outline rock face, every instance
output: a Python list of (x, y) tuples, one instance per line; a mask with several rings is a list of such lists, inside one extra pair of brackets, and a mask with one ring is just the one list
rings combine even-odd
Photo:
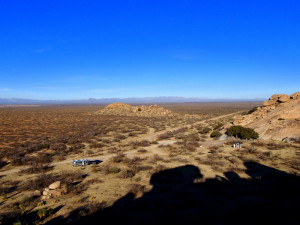
[(114, 103), (107, 106), (102, 110), (97, 111), (96, 114), (101, 115), (110, 115), (129, 116), (150, 117), (160, 117), (171, 116), (175, 116), (176, 114), (169, 110), (163, 108), (156, 105), (144, 106), (145, 105), (139, 106), (132, 106), (127, 104), (121, 103)]
[(252, 114), (241, 116), (237, 116), (234, 121), (234, 125), (240, 125), (248, 127), (254, 129), (263, 139), (286, 140), (297, 138), (300, 138), (300, 91), (289, 96), (285, 94), (276, 94), (271, 96), (268, 101), (264, 102), (262, 107), (259, 107), (257, 111), (253, 112)]

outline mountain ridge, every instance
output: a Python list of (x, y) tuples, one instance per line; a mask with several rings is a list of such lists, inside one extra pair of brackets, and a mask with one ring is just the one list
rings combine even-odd
[(192, 98), (167, 96), (165, 97), (144, 97), (140, 98), (136, 97), (126, 98), (102, 98), (98, 99), (92, 98), (87, 99), (71, 100), (43, 100), (33, 99), (11, 98), (0, 98), (0, 105), (17, 105), (21, 104), (24, 105), (37, 104), (42, 105), (65, 104), (108, 104), (120, 102), (127, 103), (175, 103), (198, 102), (242, 102), (247, 101), (251, 102), (255, 101), (259, 102), (267, 99), (261, 98), (245, 99), (213, 98), (197, 98), (199, 97)]

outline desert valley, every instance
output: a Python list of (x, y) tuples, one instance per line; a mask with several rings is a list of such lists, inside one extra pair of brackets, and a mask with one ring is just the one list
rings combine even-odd
[[(0, 182), (0, 224), (97, 224), (101, 222), (107, 224), (293, 224), (299, 223), (300, 153), (300, 92), (290, 95), (275, 95), (265, 102), (197, 103), (169, 103), (157, 105), (132, 105), (121, 103), (114, 103), (107, 106), (56, 106), (4, 107), (0, 109), (0, 149)], [(87, 159), (87, 165), (75, 165), (73, 160)]]

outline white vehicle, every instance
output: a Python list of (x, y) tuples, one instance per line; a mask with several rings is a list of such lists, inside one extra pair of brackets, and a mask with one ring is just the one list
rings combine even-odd
[(80, 159), (78, 160), (73, 160), (73, 166), (85, 166), (91, 164), (91, 162), (87, 159)]

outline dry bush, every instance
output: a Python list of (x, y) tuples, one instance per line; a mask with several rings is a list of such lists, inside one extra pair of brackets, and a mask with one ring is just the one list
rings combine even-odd
[(126, 158), (122, 161), (125, 163), (129, 165), (134, 165), (138, 164), (143, 161), (147, 159), (147, 158), (134, 157), (132, 158)]
[(208, 134), (211, 130), (211, 128), (207, 127), (200, 127), (202, 128), (197, 128), (198, 132), (201, 134)]
[(123, 161), (126, 157), (125, 158), (125, 154), (121, 153), (118, 153), (117, 156), (112, 157), (111, 161), (114, 163), (119, 163), (123, 162)]
[(279, 150), (285, 148), (287, 145), (280, 143), (268, 142), (266, 147), (268, 148), (266, 149), (273, 150)]
[(237, 157), (243, 161), (243, 162), (247, 162), (260, 163), (258, 158), (257, 157), (253, 157), (244, 155), (240, 155)]
[(144, 153), (149, 152), (145, 149), (142, 148), (136, 151), (139, 153)]
[(131, 141), (129, 144), (135, 149), (139, 147), (146, 147), (151, 145), (151, 142), (147, 140), (143, 140), (141, 141)]
[(298, 137), (299, 138), (295, 137), (291, 137), (293, 138), (290, 138), (290, 142), (293, 143), (300, 144), (300, 138)]
[(254, 141), (250, 143), (252, 146), (258, 147), (262, 147), (266, 145), (267, 144), (262, 141)]
[(131, 169), (127, 169), (123, 170), (119, 175), (119, 178), (124, 178), (122, 179), (131, 178), (135, 176), (135, 172)]
[(210, 146), (209, 148), (211, 153), (216, 153), (219, 148), (220, 147), (222, 146)]
[(244, 146), (244, 148), (243, 152), (250, 154), (254, 154), (258, 153), (257, 149), (251, 146)]
[(106, 146), (107, 145), (105, 145), (102, 143), (93, 142), (89, 144), (89, 147), (92, 148), (102, 148)]
[(171, 131), (168, 131), (162, 134), (161, 133), (158, 137), (157, 136), (158, 140), (168, 139), (178, 134), (183, 133), (188, 129), (184, 127)]
[(56, 151), (63, 151), (67, 149), (67, 146), (63, 143), (54, 143), (50, 145), (50, 148)]
[(229, 171), (237, 173), (241, 173), (245, 172), (245, 169), (240, 167), (237, 167), (231, 166), (227, 168), (226, 171)]
[(170, 131), (168, 131), (162, 134), (158, 135), (157, 140), (161, 140), (168, 139), (172, 137), (173, 137), (173, 133)]
[(74, 221), (82, 217), (88, 216), (100, 211), (109, 206), (108, 205), (106, 202), (102, 202), (100, 203), (90, 203), (80, 207), (74, 212), (72, 216)]
[(150, 170), (154, 167), (150, 166), (146, 166), (148, 165), (143, 166), (139, 166), (133, 165), (135, 166), (130, 166), (130, 170), (131, 169), (136, 173), (140, 172), (141, 171), (145, 171)]
[(242, 162), (236, 157), (232, 156), (226, 156), (225, 159), (229, 161), (231, 163), (235, 165), (236, 165)]
[(154, 155), (153, 155), (152, 159), (155, 161), (161, 161), (164, 159), (161, 157), (157, 154), (156, 154)]
[(175, 161), (183, 163), (187, 163), (190, 161), (184, 158), (175, 157), (177, 158), (173, 158), (172, 161)]
[(23, 174), (31, 174), (44, 173), (52, 170), (53, 168), (53, 166), (45, 165), (37, 165), (35, 164), (33, 165), (28, 168), (23, 169), (18, 173)]
[(156, 173), (160, 172), (168, 168), (164, 165), (160, 164), (159, 164), (154, 168), (153, 172)]
[(130, 193), (132, 193), (136, 195), (143, 194), (145, 191), (145, 187), (144, 185), (136, 184), (129, 184), (128, 187), (129, 190), (127, 191)]
[(103, 172), (105, 175), (112, 174), (116, 174), (120, 172), (122, 170), (118, 167), (109, 165), (103, 165), (102, 168), (101, 166), (99, 171)]

